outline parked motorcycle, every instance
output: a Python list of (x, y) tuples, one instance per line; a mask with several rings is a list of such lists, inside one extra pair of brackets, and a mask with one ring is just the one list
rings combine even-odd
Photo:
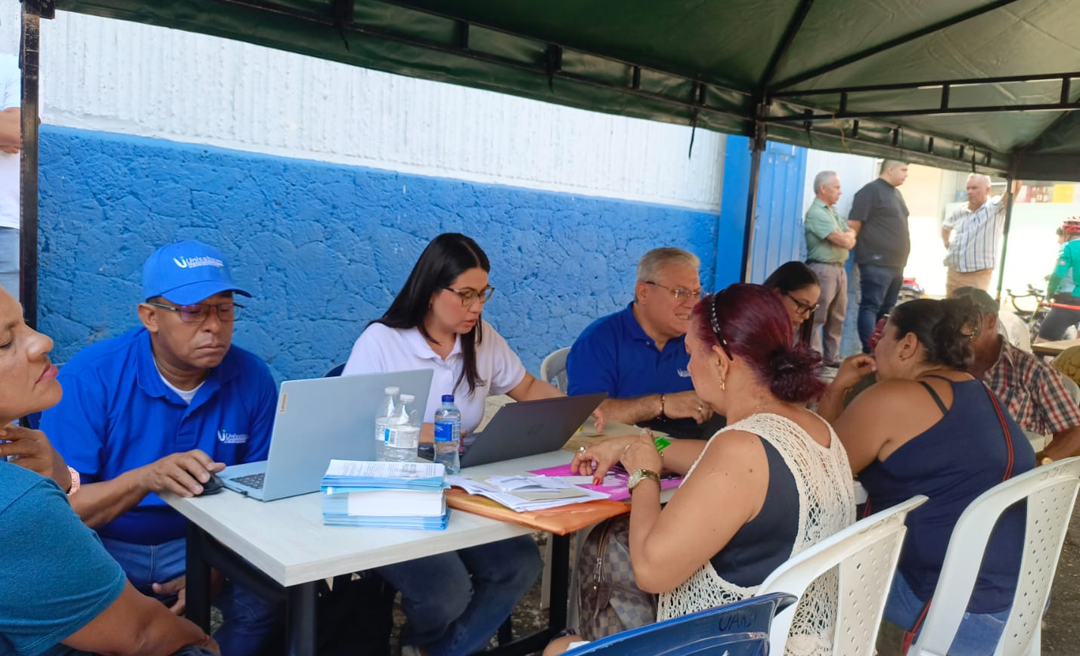
[(925, 297), (925, 290), (917, 281), (914, 277), (904, 277), (898, 296), (897, 304), (901, 304), (913, 300)]

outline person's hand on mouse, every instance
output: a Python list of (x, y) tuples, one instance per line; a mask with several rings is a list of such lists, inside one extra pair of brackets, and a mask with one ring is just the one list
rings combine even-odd
[(182, 497), (192, 497), (203, 493), (203, 485), (209, 481), (212, 474), (220, 473), (227, 465), (215, 461), (203, 451), (197, 449), (188, 452), (173, 454), (135, 470), (143, 487), (152, 493), (171, 492)]

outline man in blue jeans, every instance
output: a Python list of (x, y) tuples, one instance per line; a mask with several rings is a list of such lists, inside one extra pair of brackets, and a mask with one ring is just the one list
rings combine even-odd
[[(223, 254), (203, 243), (183, 240), (156, 250), (144, 264), (142, 301), (137, 308), (142, 327), (85, 348), (60, 370), (59, 379), (65, 391), (61, 403), (44, 413), (40, 427), (83, 481), (80, 492), (72, 498), (71, 508), (100, 536), (106, 550), (118, 561), (136, 590), (163, 600), (177, 615), (184, 611), (186, 520), (158, 496), (166, 491), (186, 497), (200, 494), (211, 475), (230, 465), (267, 459), (277, 397), (276, 386), (265, 363), (247, 351), (231, 345), (234, 321), (242, 308), (232, 295), (251, 296), (233, 283)], [(259, 656), (268, 653), (268, 639), (278, 619), (277, 609), (242, 587), (227, 580), (216, 602), (225, 619), (215, 637), (228, 656)]]
[(854, 231), (857, 241), (855, 248), (855, 262), (859, 268), (861, 290), (857, 326), (864, 353), (870, 353), (869, 339), (878, 320), (889, 313), (896, 303), (903, 280), (903, 273), (910, 251), (910, 239), (908, 229), (908, 208), (898, 188), (908, 177), (908, 164), (895, 160), (885, 160), (882, 164), (880, 176), (866, 185), (855, 194), (848, 221), (849, 228)]

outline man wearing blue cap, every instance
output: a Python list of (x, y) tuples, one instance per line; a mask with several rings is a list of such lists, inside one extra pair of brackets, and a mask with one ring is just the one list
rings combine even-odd
[[(218, 250), (196, 241), (182, 241), (157, 249), (144, 264), (143, 301), (137, 308), (142, 327), (84, 349), (61, 369), (59, 379), (65, 391), (62, 402), (43, 414), (41, 428), (81, 478), (80, 491), (70, 499), (73, 510), (99, 534), (107, 550), (121, 564), (136, 589), (169, 603), (174, 612), (183, 613), (186, 521), (156, 494), (165, 491), (188, 497), (202, 493), (202, 485), (225, 466), (267, 459), (277, 390), (267, 366), (253, 354), (231, 344), (234, 322), (242, 307), (232, 296), (251, 296), (233, 283), (225, 257)], [(245, 589), (227, 582), (216, 602), (226, 619), (216, 636), (223, 653), (235, 656), (264, 653), (262, 646), (276, 619), (274, 609)]]

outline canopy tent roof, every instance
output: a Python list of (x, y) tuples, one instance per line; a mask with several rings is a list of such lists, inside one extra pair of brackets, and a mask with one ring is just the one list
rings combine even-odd
[(1027, 180), (1080, 180), (1080, 69), (1080, 0), (725, 0), (705, 3), (700, 0), (546, 0), (170, 0), (23, 0), (41, 7), (46, 16), (55, 8), (210, 34), (380, 70), (507, 93), (592, 110), (695, 126), (822, 149), (902, 159), (938, 167), (1003, 173)]

